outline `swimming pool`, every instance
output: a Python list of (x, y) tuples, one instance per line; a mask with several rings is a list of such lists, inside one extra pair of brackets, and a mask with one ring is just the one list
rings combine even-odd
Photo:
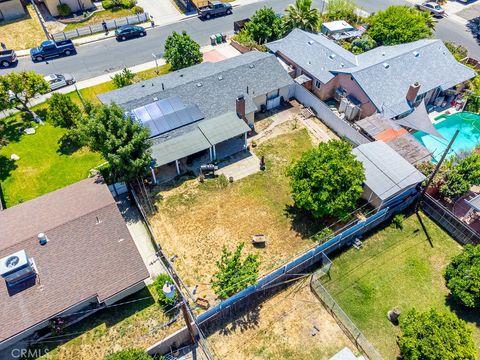
[(462, 152), (473, 150), (476, 146), (480, 145), (480, 115), (467, 112), (462, 112), (447, 116), (445, 119), (434, 124), (434, 127), (443, 135), (444, 139), (433, 136), (420, 131), (415, 132), (413, 136), (433, 154), (433, 161), (437, 162), (445, 150), (457, 129), (461, 130), (460, 131), (448, 155), (459, 154)]

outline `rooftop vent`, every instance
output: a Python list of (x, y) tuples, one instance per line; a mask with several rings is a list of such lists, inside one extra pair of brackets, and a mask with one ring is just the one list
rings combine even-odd
[(382, 52), (382, 56), (385, 56), (387, 54), (384, 52)]
[(387, 69), (391, 66), (387, 63), (385, 62), (384, 61), (383, 66), (386, 70)]
[(311, 65), (311, 61), (307, 61), (307, 64), (310, 65)]
[(417, 51), (413, 51), (413, 55), (416, 57), (419, 57), (420, 53)]
[(335, 54), (330, 54), (329, 57), (332, 61), (336, 56)]
[(40, 246), (41, 244), (42, 246), (47, 244), (48, 240), (48, 239), (45, 233), (39, 233), (37, 236)]
[(345, 66), (344, 63), (342, 63), (339, 65), (343, 68)]
[(314, 41), (313, 40), (309, 40), (308, 43), (309, 45), (313, 45)]
[(201, 84), (200, 82), (195, 85), (198, 87), (202, 87), (202, 82)]
[(158, 101), (158, 98), (157, 97), (153, 97), (153, 101)]
[(255, 66), (254, 64), (251, 64), (250, 63), (249, 68), (253, 69)]
[(221, 75), (219, 75), (218, 78), (218, 80), (223, 80), (223, 76)]
[(0, 276), (4, 278), (8, 286), (13, 286), (33, 277), (36, 275), (31, 262), (28, 258), (24, 249), (19, 251), (1, 259), (0, 260)]

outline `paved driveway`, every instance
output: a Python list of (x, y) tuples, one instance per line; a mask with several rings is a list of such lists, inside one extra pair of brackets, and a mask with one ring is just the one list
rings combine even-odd
[(175, 6), (172, 2), (174, 0), (137, 0), (137, 4), (143, 8), (149, 15), (153, 17), (154, 21), (163, 23), (168, 18), (174, 18), (182, 15), (181, 13)]

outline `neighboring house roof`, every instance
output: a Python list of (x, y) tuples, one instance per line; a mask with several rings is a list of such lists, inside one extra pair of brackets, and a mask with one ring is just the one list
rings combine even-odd
[(406, 100), (406, 95), (410, 85), (416, 82), (420, 84), (419, 95), (439, 87), (446, 90), (475, 76), (474, 70), (459, 63), (448, 50), (440, 39), (432, 40), (420, 40), (412, 43), (387, 47), (383, 46), (367, 52), (358, 56), (358, 66), (348, 69), (338, 69), (333, 73), (346, 73), (351, 75), (368, 96), (378, 110), (388, 117), (394, 117), (409, 111), (411, 107)]
[(258, 110), (254, 102), (254, 98), (280, 88), (293, 84), (293, 80), (285, 71), (273, 55), (256, 51), (252, 51), (229, 59), (214, 63), (207, 62), (193, 66), (97, 96), (104, 103), (110, 103), (114, 102), (120, 105), (126, 112), (153, 102), (154, 98), (163, 99), (177, 95), (186, 106), (196, 104), (207, 120), (235, 110), (236, 106), (235, 100), (240, 95), (244, 95), (247, 113)]
[(421, 173), (412, 165), (389, 146), (381, 140), (369, 143), (360, 145), (352, 150), (358, 160), (362, 162), (365, 170), (366, 179), (364, 183), (377, 197), (384, 201), (406, 188), (419, 183), (425, 180), (425, 176)]
[[(51, 193), (15, 206), (0, 212), (0, 259), (21, 250), (25, 250), (28, 257), (32, 259), (37, 272), (36, 283), (29, 287), (19, 284), (9, 289), (4, 281), (0, 281), (0, 303), (2, 307), (0, 314), (0, 342), (5, 340), (67, 309), (88, 299), (97, 299), (101, 302), (132, 286), (148, 278), (149, 274), (112, 196), (105, 183), (99, 178), (89, 178)], [(48, 244), (40, 246), (37, 236), (41, 231), (48, 237)]]
[[(421, 85), (419, 94), (425, 93), (430, 90), (440, 87), (445, 90), (476, 76), (475, 71), (456, 61), (440, 39), (428, 39), (395, 46), (382, 46), (356, 56), (341, 47), (321, 34), (312, 34), (299, 29), (295, 29), (284, 38), (265, 45), (272, 51), (288, 58), (323, 83), (329, 82), (338, 73), (350, 74), (363, 90), (378, 111), (391, 118), (412, 110), (405, 98), (410, 85), (417, 82)], [(336, 54), (333, 60), (331, 54)]]
[(325, 83), (334, 78), (330, 70), (352, 67), (356, 65), (356, 59), (354, 55), (326, 37), (324, 34), (314, 34), (298, 29), (293, 29), (287, 36), (282, 39), (266, 44), (267, 48), (272, 52), (279, 53), (291, 60), (311, 75), (323, 83)]

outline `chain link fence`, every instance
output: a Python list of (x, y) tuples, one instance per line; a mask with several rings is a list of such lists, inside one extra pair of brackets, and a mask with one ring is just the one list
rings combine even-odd
[(358, 349), (362, 351), (367, 358), (371, 360), (383, 360), (383, 358), (373, 345), (369, 342), (365, 336), (357, 327), (354, 323), (346, 314), (340, 306), (323, 286), (320, 281), (317, 272), (312, 276), (311, 287), (325, 307), (336, 320), (339, 325), (346, 334), (357, 347)]
[[(52, 35), (53, 40), (58, 41), (70, 39), (91, 35), (105, 31), (102, 24), (96, 24), (58, 33)], [(139, 14), (133, 15), (127, 17), (111, 20), (106, 21), (106, 26), (109, 31), (114, 30), (121, 26), (130, 25), (146, 22), (148, 21), (149, 17), (147, 13), (143, 13)]]
[(421, 202), (421, 207), (424, 212), (435, 221), (448, 233), (459, 242), (462, 244), (480, 244), (480, 234), (477, 233), (471, 228), (459, 219), (449, 210), (428, 194), (425, 195)]

